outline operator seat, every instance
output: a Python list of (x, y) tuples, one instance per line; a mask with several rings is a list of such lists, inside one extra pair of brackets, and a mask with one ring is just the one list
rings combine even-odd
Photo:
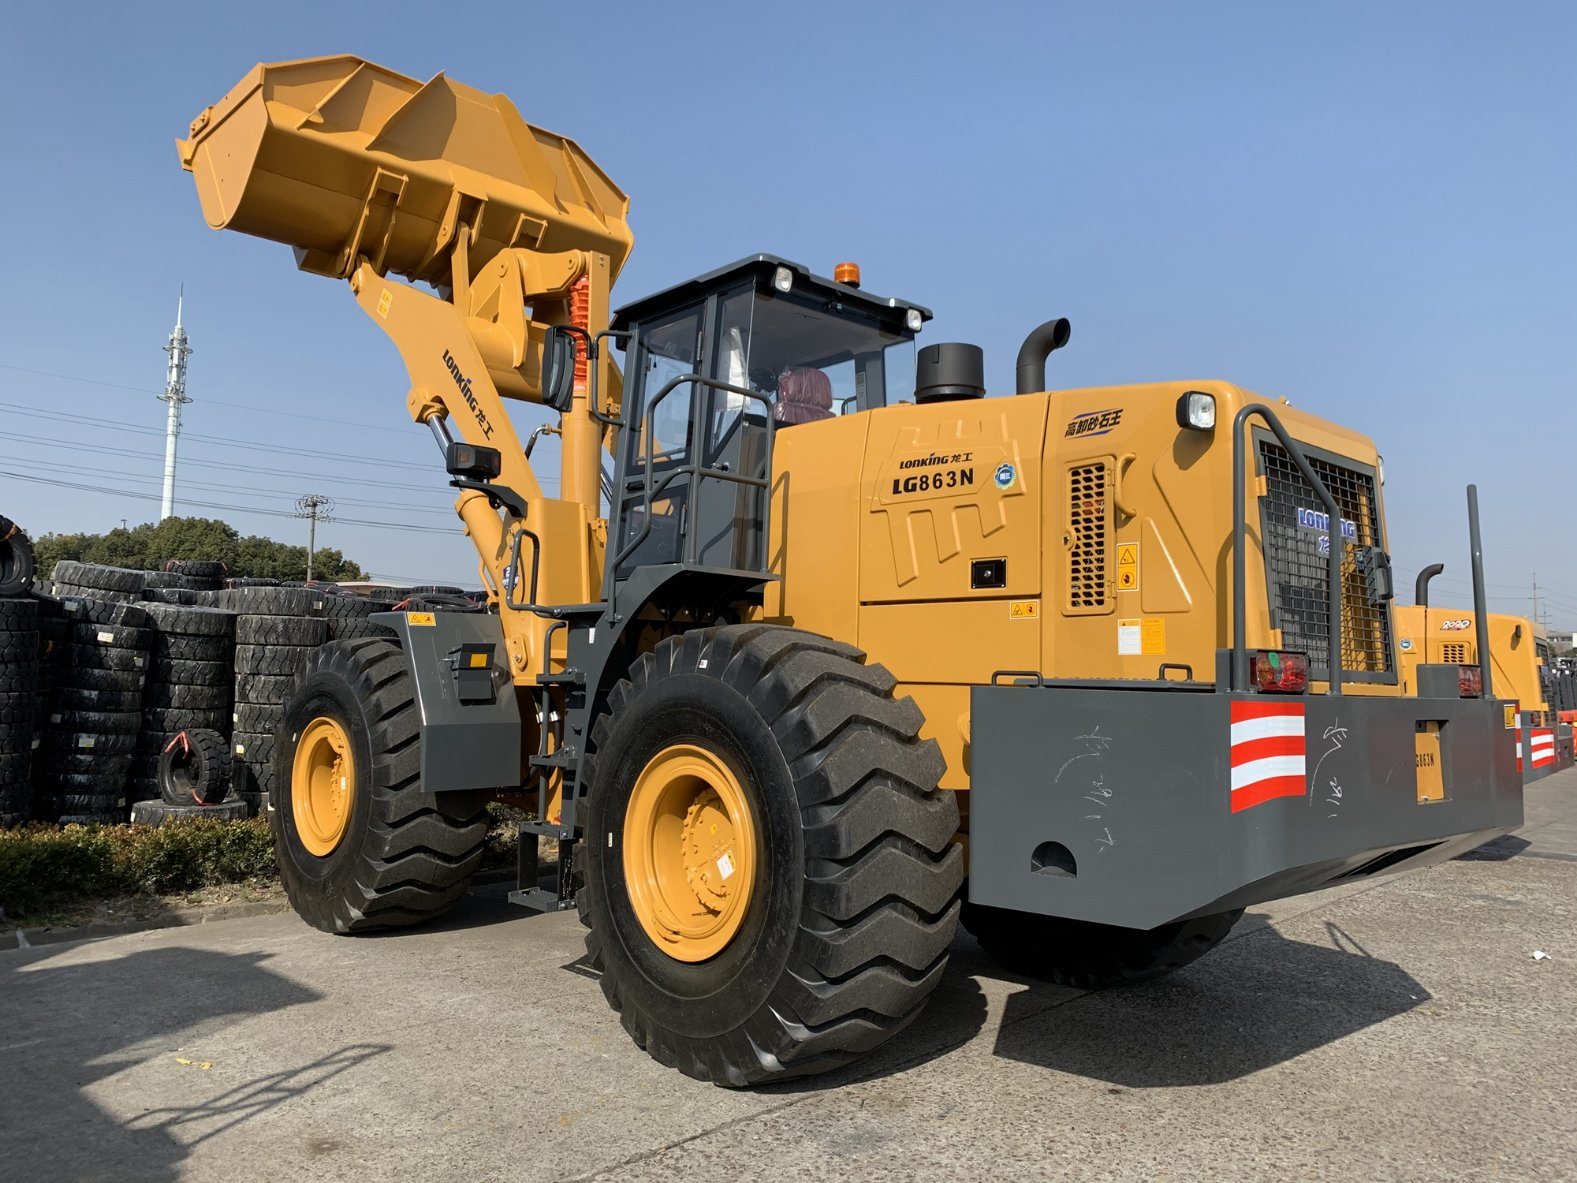
[(823, 371), (810, 367), (788, 366), (778, 379), (778, 397), (773, 409), (773, 417), (776, 422), (785, 426), (818, 421), (832, 417), (832, 388), (830, 380)]

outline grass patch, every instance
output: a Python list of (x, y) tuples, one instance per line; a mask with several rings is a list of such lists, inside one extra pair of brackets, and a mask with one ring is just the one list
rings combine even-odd
[[(279, 880), (268, 822), (260, 817), (246, 820), (183, 819), (156, 826), (34, 824), (0, 832), (0, 921), (27, 926), (100, 911), (105, 901), (114, 901), (116, 911), (141, 910), (168, 896), (198, 895), (231, 885), (241, 885), (241, 893), (270, 890)], [(481, 867), (507, 868), (515, 865), (518, 825), (525, 813), (495, 802), (488, 807), (490, 825)]]
[(0, 832), (0, 914), (13, 921), (48, 913), (85, 900), (119, 896), (169, 895), (276, 877), (272, 837), (264, 819), (222, 821), (195, 819), (156, 826), (28, 826)]

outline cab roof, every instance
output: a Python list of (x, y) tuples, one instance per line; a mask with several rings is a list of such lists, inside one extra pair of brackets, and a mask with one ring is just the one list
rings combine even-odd
[(818, 295), (864, 312), (901, 334), (910, 333), (903, 322), (909, 309), (918, 310), (923, 321), (932, 320), (931, 309), (912, 302), (882, 296), (811, 273), (806, 266), (775, 255), (761, 253), (744, 258), (627, 304), (615, 311), (611, 325), (614, 330), (625, 331), (632, 325), (694, 302), (713, 290), (722, 290), (747, 281), (770, 290), (772, 276), (779, 267), (786, 267), (794, 273), (793, 293)]

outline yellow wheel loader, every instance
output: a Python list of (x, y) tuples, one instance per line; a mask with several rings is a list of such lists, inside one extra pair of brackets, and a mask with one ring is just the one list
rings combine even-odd
[[(1255, 902), (1446, 859), (1520, 823), (1520, 786), (1499, 706), (1434, 677), (1420, 695), (1399, 687), (1377, 454), (1366, 437), (1219, 380), (1047, 392), (1044, 363), (1070, 336), (1066, 320), (1046, 321), (1023, 341), (1013, 396), (986, 398), (978, 347), (915, 344), (929, 310), (866, 290), (852, 265), (827, 278), (774, 255), (755, 255), (611, 311), (610, 289), (631, 248), (625, 196), (574, 142), (526, 123), (508, 101), (438, 76), (424, 84), (351, 56), (262, 65), (195, 120), (179, 146), (209, 224), (290, 244), (303, 270), (342, 280), (409, 369), (408, 414), (435, 435), (490, 599), (487, 613), (387, 613), (398, 638), (325, 645), (291, 685), (269, 812), (291, 903), (308, 922), (334, 933), (419, 923), (453, 904), (479, 860), (489, 798), (527, 805), (515, 902), (540, 911), (578, 907), (604, 993), (639, 1046), (690, 1076), (736, 1086), (820, 1071), (870, 1051), (913, 1020), (942, 976), (959, 917), (989, 951), (1021, 972), (1088, 987), (1146, 980), (1198, 958)], [(554, 411), (563, 485), (545, 496), (506, 407), (514, 399)], [(1441, 775), (1415, 772), (1426, 748)]]
[(1558, 671), (1551, 668), (1548, 642), (1529, 618), (1430, 605), (1428, 590), (1431, 579), (1445, 568), (1435, 563), (1420, 573), (1415, 584), (1415, 604), (1395, 607), (1401, 686), (1408, 694), (1417, 690), (1422, 666), (1457, 666), (1464, 693), (1484, 695), (1487, 676), (1491, 694), (1503, 703), (1504, 725), (1515, 736), (1516, 765), (1525, 784), (1572, 764), (1572, 727), (1551, 704), (1562, 688)]

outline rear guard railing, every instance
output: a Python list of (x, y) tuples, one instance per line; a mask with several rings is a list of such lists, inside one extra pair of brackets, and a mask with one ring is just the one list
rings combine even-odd
[[(1269, 427), (1323, 505), (1328, 516), (1327, 532), (1331, 540), (1327, 594), (1329, 641), (1327, 694), (1340, 695), (1342, 670), (1341, 621), (1342, 565), (1345, 547), (1339, 506), (1296, 442), (1289, 435), (1271, 408), (1259, 403), (1243, 406), (1233, 419), (1233, 637), (1230, 658), (1230, 689), (1238, 693), (1248, 689), (1248, 657), (1246, 639), (1246, 516), (1245, 425), (1250, 418), (1259, 417)], [(1262, 555), (1266, 553), (1266, 539), (1260, 538)]]

